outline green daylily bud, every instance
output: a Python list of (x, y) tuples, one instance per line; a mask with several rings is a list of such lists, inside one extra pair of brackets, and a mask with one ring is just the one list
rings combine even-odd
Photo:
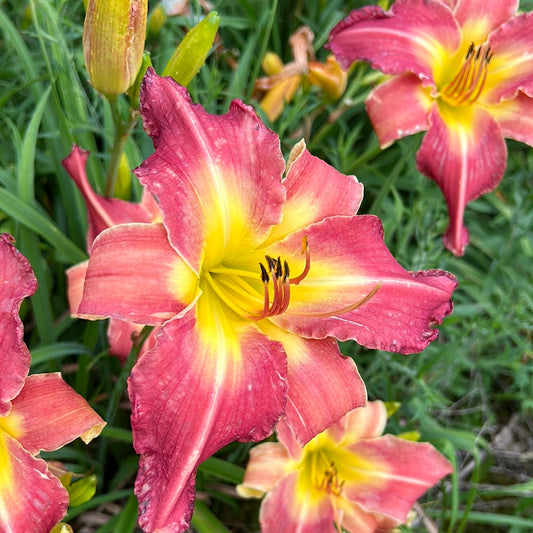
[(90, 500), (94, 495), (96, 490), (97, 476), (92, 474), (69, 485), (67, 488), (69, 495), (69, 506), (74, 507), (78, 506)]
[(127, 156), (125, 152), (123, 152), (120, 161), (120, 163), (117, 174), (117, 179), (114, 192), (114, 197), (129, 201), (131, 197), (131, 171), (129, 163)]
[(51, 529), (50, 533), (73, 533), (73, 531), (72, 527), (68, 524), (61, 522), (60, 522)]
[(211, 48), (219, 26), (220, 18), (216, 12), (212, 12), (186, 34), (183, 40), (178, 46), (167, 64), (163, 72), (162, 76), (170, 76), (176, 81), (182, 85), (187, 86), (202, 67)]
[(113, 97), (123, 93), (134, 83), (142, 62), (146, 31), (147, 9), (147, 0), (89, 0), (85, 20), (83, 34), (83, 46), (85, 62), (92, 85), (98, 91), (108, 97)]

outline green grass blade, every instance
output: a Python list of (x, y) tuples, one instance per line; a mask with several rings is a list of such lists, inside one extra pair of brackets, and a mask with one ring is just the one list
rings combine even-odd
[(17, 196), (9, 191), (0, 188), (0, 210), (38, 235), (42, 236), (56, 251), (56, 260), (60, 262), (72, 265), (78, 263), (87, 259), (87, 255), (59, 230), (55, 224), (49, 218), (34, 207), (28, 205)]
[(205, 503), (197, 499), (194, 506), (194, 512), (191, 524), (199, 533), (229, 533), (229, 531), (209, 509)]

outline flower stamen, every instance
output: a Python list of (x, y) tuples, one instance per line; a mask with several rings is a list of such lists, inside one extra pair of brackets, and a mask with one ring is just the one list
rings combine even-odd
[[(256, 321), (271, 316), (278, 315), (286, 311), (288, 307), (290, 299), (290, 290), (289, 269), (287, 261), (282, 262), (280, 256), (276, 259), (269, 256), (265, 256), (268, 269), (261, 263), (259, 264), (261, 272), (261, 277), (264, 287), (264, 301), (263, 310), (260, 315), (249, 318)], [(270, 303), (269, 286), (270, 280), (272, 280), (273, 290), (273, 297), (271, 305)]]
[(485, 43), (475, 48), (474, 43), (471, 43), (461, 67), (451, 82), (446, 85), (440, 93), (451, 103), (455, 105), (471, 104), (475, 102), (481, 93), (486, 80), (489, 64), (493, 55), (489, 45)]
[(319, 489), (325, 491), (329, 494), (333, 494), (335, 496), (340, 496), (342, 492), (343, 487), (345, 480), (339, 482), (338, 473), (333, 461), (332, 460), (329, 466), (324, 472), (324, 475), (321, 483)]
[[(248, 315), (249, 320), (258, 321), (270, 317), (279, 315), (287, 311), (290, 301), (290, 284), (297, 285), (308, 275), (310, 268), (310, 254), (307, 236), (304, 236), (302, 240), (302, 254), (306, 254), (306, 261), (303, 271), (297, 277), (291, 278), (288, 264), (286, 260), (282, 261), (278, 255), (277, 259), (267, 255), (265, 257), (267, 267), (263, 264), (259, 262), (261, 278), (264, 288), (263, 310), (257, 315)], [(333, 311), (317, 312), (291, 312), (293, 316), (312, 317), (317, 318), (335, 316), (347, 313), (356, 309), (370, 300), (376, 293), (381, 285), (380, 281), (363, 298), (350, 305)], [(270, 296), (269, 285), (272, 280), (272, 301), (270, 301)]]

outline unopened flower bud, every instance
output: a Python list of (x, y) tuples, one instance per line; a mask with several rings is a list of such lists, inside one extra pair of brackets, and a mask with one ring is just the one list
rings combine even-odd
[(170, 76), (181, 85), (186, 86), (189, 84), (205, 62), (207, 56), (212, 47), (220, 22), (220, 17), (216, 12), (212, 12), (188, 32), (176, 49), (167, 64), (163, 72), (162, 76)]
[(146, 34), (147, 0), (88, 0), (87, 9), (83, 33), (83, 46), (85, 62), (91, 82), (95, 89), (110, 98), (125, 92), (134, 82), (141, 65)]

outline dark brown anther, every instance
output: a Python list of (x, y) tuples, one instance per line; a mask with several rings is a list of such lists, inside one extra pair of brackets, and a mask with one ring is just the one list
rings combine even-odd
[(269, 256), (265, 256), (269, 269), (270, 273), (275, 275), (276, 267), (276, 260)]
[(259, 263), (259, 264), (261, 271), (261, 278), (263, 283), (268, 283), (270, 280), (269, 276), (266, 270), (266, 269), (262, 263)]
[(282, 266), (281, 261), (279, 256), (276, 261), (276, 271), (275, 271), (277, 279), (282, 278), (283, 273), (282, 272)]
[(283, 282), (285, 282), (289, 277), (289, 267), (287, 261), (284, 261), (284, 267), (283, 278)]

